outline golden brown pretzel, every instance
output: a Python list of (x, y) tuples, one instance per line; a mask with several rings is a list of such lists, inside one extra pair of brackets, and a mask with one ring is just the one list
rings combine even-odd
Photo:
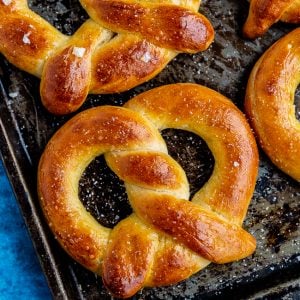
[(259, 143), (275, 165), (295, 179), (300, 182), (300, 124), (295, 115), (295, 110), (294, 101), (295, 91), (300, 81), (300, 27), (285, 36), (268, 49), (258, 61), (251, 73), (247, 87), (245, 104), (247, 113), (258, 137)]
[(250, 7), (248, 17), (244, 26), (243, 31), (245, 36), (252, 39), (258, 37), (262, 35), (275, 23), (280, 20), (284, 22), (300, 24), (300, 0), (250, 0)]
[[(48, 144), (40, 160), (38, 176), (38, 191), (43, 210), (53, 232), (65, 250), (75, 259), (87, 268), (101, 275), (106, 286), (117, 297), (129, 297), (145, 286), (157, 286), (173, 284), (188, 277), (204, 267), (211, 261), (217, 263), (225, 263), (240, 259), (249, 255), (255, 250), (255, 239), (241, 227), (248, 205), (253, 193), (258, 167), (258, 153), (253, 135), (242, 113), (226, 98), (213, 90), (194, 84), (175, 84), (154, 89), (135, 97), (126, 104), (126, 108), (104, 106), (90, 109), (79, 114), (66, 123), (53, 137)], [(100, 225), (85, 209), (78, 197), (78, 182), (87, 165), (97, 156), (104, 154), (108, 165), (125, 183), (128, 197), (134, 213), (119, 223), (111, 230)], [(201, 136), (207, 143), (215, 158), (215, 166), (212, 176), (202, 189), (189, 202), (189, 187), (184, 171), (167, 153), (166, 145), (158, 131), (166, 128), (176, 128), (191, 131)]]
[[(44, 105), (50, 112), (57, 114), (65, 114), (77, 110), (85, 100), (88, 93), (110, 93), (124, 91), (150, 79), (162, 70), (168, 62), (180, 52), (187, 52), (192, 53), (204, 50), (209, 46), (213, 39), (214, 33), (212, 26), (204, 16), (197, 12), (201, 0), (188, 1), (184, 0), (176, 1), (171, 0), (159, 1), (146, 1), (104, 0), (94, 1), (82, 0), (81, 3), (94, 20), (89, 19), (80, 27), (74, 35), (69, 37), (62, 34), (46, 21), (28, 8), (26, 0), (0, 0), (0, 53), (4, 54), (8, 60), (20, 68), (41, 78), (41, 98)], [(119, 33), (113, 37), (114, 32)]]

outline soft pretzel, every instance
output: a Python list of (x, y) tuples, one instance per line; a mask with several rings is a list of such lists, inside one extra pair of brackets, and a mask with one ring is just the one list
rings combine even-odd
[(244, 26), (243, 31), (244, 35), (249, 38), (253, 39), (258, 37), (262, 35), (275, 23), (280, 20), (284, 22), (299, 24), (300, 22), (300, 0), (250, 0), (250, 7), (248, 17)]
[[(174, 84), (150, 90), (132, 99), (123, 107), (102, 106), (84, 111), (71, 119), (52, 137), (45, 150), (40, 161), (38, 175), (38, 191), (43, 210), (53, 232), (65, 250), (75, 259), (87, 268), (102, 275), (105, 286), (117, 297), (129, 297), (145, 286), (158, 286), (172, 284), (184, 279), (203, 268), (210, 262), (225, 263), (241, 259), (253, 253), (256, 243), (254, 238), (241, 227), (248, 205), (253, 193), (258, 169), (258, 155), (255, 141), (249, 126), (241, 112), (226, 98), (213, 90), (194, 84)], [(89, 163), (97, 156), (104, 154), (109, 167), (125, 182), (128, 197), (134, 212), (111, 230), (100, 225), (85, 209), (78, 197), (78, 185), (81, 175)], [(201, 136), (207, 143), (215, 158), (215, 166), (212, 176), (202, 189), (189, 202), (189, 186), (184, 172), (178, 164), (168, 155), (166, 145), (158, 131), (165, 128), (174, 128), (188, 130)]]
[(65, 36), (46, 21), (28, 8), (26, 0), (0, 0), (0, 51), (7, 59), (18, 67), (41, 78), (41, 85), (40, 89), (42, 102), (49, 111), (55, 114), (64, 114), (72, 112), (79, 108), (85, 100), (88, 93), (112, 93), (127, 90), (152, 78), (164, 68), (166, 64), (180, 52), (192, 53), (205, 50), (213, 40), (214, 32), (210, 23), (203, 15), (197, 12), (201, 1), (172, 0), (158, 1), (144, 1), (106, 0), (96, 1), (82, 0), (81, 3), (92, 18), (86, 21), (73, 36)]
[(283, 171), (298, 181), (300, 181), (300, 124), (295, 115), (295, 108), (294, 103), (295, 91), (300, 81), (300, 27), (285, 36), (268, 49), (258, 61), (252, 71), (247, 86), (245, 106), (248, 115), (258, 137), (259, 143), (275, 165)]

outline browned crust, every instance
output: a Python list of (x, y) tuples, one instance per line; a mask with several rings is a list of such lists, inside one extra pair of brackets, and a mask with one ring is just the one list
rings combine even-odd
[(69, 46), (60, 53), (57, 54), (48, 60), (45, 66), (40, 87), (40, 90), (42, 102), (49, 112), (59, 115), (71, 113), (79, 108), (85, 100), (89, 91), (91, 62), (90, 61), (90, 51), (86, 48), (86, 53), (83, 58), (78, 58), (73, 54), (74, 48), (73, 46)]
[(193, 274), (204, 267), (209, 264), (209, 261), (203, 260), (205, 259), (200, 260), (198, 255), (185, 246), (177, 242), (176, 244), (171, 240), (167, 238), (160, 240), (160, 246), (157, 250), (152, 268), (153, 272), (151, 275), (151, 282), (149, 282), (149, 286), (164, 286), (176, 283), (190, 277)]
[(295, 91), (300, 81), (300, 29), (298, 28), (285, 36), (276, 43), (268, 50), (265, 53), (256, 64), (248, 81), (245, 104), (246, 111), (254, 128), (258, 138), (259, 143), (275, 165), (299, 182), (300, 178), (300, 128), (299, 121), (295, 118), (294, 95)]
[(296, 23), (300, 22), (299, 13), (300, 15), (300, 1), (296, 0), (251, 0), (250, 5), (249, 13), (246, 21), (243, 28), (243, 32), (246, 37), (252, 39), (256, 38), (262, 35), (275, 23), (280, 20), (290, 22)]
[(155, 194), (154, 196), (144, 195), (142, 200), (133, 202), (133, 206), (136, 213), (147, 222), (169, 235), (174, 237), (190, 249), (206, 259), (216, 263), (227, 263), (232, 261), (241, 259), (253, 253), (256, 247), (255, 239), (248, 233), (239, 226), (222, 219), (215, 214), (196, 205), (187, 201), (178, 200), (166, 195), (159, 195)]
[(193, 52), (202, 51), (208, 48), (214, 37), (214, 31), (212, 26), (208, 20), (201, 14), (182, 7), (168, 4), (152, 4), (148, 2), (144, 4), (139, 1), (128, 1), (106, 0), (102, 1), (90, 0), (81, 0), (83, 4), (92, 17), (105, 27), (111, 28), (114, 31), (119, 32), (136, 33), (160, 47), (163, 47), (178, 51), (189, 52)]
[(78, 109), (85, 100), (90, 90), (91, 74), (91, 60), (92, 54), (97, 46), (104, 38), (107, 32), (97, 24), (91, 20), (87, 20), (68, 41), (61, 46), (46, 62), (42, 73), (40, 89), (42, 103), (51, 113), (59, 115), (70, 113)]
[(103, 263), (103, 281), (106, 287), (111, 291), (112, 291), (114, 296), (123, 298), (132, 296), (142, 288), (147, 278), (148, 273), (151, 271), (151, 267), (157, 245), (157, 238), (152, 229), (138, 222), (137, 218), (131, 217), (120, 222), (113, 230), (111, 234), (110, 240)]
[(44, 61), (55, 48), (55, 45), (58, 44), (64, 40), (64, 36), (56, 31), (54, 28), (47, 23), (39, 23), (39, 18), (34, 19), (29, 16), (25, 16), (14, 11), (13, 15), (4, 16), (0, 14), (1, 19), (0, 30), (0, 51), (6, 56), (9, 61), (21, 69), (25, 70), (30, 73), (38, 76), (43, 65)]
[(177, 128), (191, 131), (201, 136), (207, 143), (215, 158), (215, 168), (212, 176), (209, 181), (194, 197), (194, 201), (201, 203), (206, 203), (213, 209), (223, 214), (231, 220), (240, 223), (244, 218), (253, 192), (258, 170), (258, 154), (255, 140), (249, 126), (242, 113), (226, 98), (220, 94), (208, 88), (193, 84), (175, 84), (160, 87), (141, 94), (127, 102), (125, 106), (138, 112), (152, 120), (159, 129), (170, 128)]
[(123, 153), (107, 154), (106, 159), (110, 167), (122, 180), (126, 180), (127, 183), (132, 184), (145, 188), (149, 188), (157, 190), (164, 189), (179, 189), (183, 184), (187, 185), (187, 180), (185, 175), (181, 168), (176, 165), (169, 155), (165, 155), (160, 153), (150, 153), (145, 151), (135, 152), (133, 153)]
[[(38, 181), (38, 192), (43, 210), (51, 228), (60, 243), (69, 254), (86, 267), (102, 275), (105, 284), (113, 294), (119, 297), (130, 297), (144, 286), (162, 285), (174, 283), (184, 279), (207, 265), (211, 261), (218, 263), (223, 263), (239, 259), (251, 254), (255, 249), (255, 239), (240, 227), (254, 187), (257, 170), (257, 150), (253, 142), (251, 132), (242, 116), (231, 102), (216, 92), (193, 84), (179, 84), (159, 88), (132, 99), (126, 104), (132, 109), (108, 106), (104, 106), (88, 110), (79, 114), (66, 123), (49, 142), (39, 164)], [(157, 128), (168, 127), (183, 128), (185, 123), (185, 129), (201, 133), (197, 128), (202, 126), (213, 141), (219, 140), (221, 136), (232, 138), (227, 132), (234, 134), (237, 140), (244, 139), (241, 144), (231, 140), (225, 143), (231, 143), (238, 148), (237, 153), (247, 151), (249, 156), (240, 155), (240, 171), (238, 172), (241, 182), (227, 181), (226, 174), (231, 174), (236, 167), (226, 165), (225, 161), (235, 159), (228, 154), (229, 150), (221, 143), (220, 152), (215, 152), (219, 145), (213, 146), (216, 164), (225, 171), (213, 174), (213, 183), (207, 184), (212, 189), (204, 188), (206, 197), (201, 201), (195, 197), (189, 203), (188, 185), (184, 172), (174, 160), (168, 156), (166, 146)], [(135, 212), (111, 230), (100, 225), (85, 209), (78, 197), (78, 183), (82, 173), (91, 160), (104, 153), (109, 165), (125, 183), (129, 199)], [(224, 184), (235, 185), (225, 206), (222, 200), (223, 194), (214, 194), (211, 189), (222, 191)], [(200, 120), (212, 114), (212, 107), (216, 110), (217, 117), (203, 125)], [(213, 107), (207, 104), (213, 102)]]
[(92, 64), (91, 93), (106, 93), (121, 92), (129, 89), (153, 77), (162, 70), (165, 66), (177, 53), (158, 47), (145, 40), (133, 35), (121, 34), (115, 38), (104, 46), (95, 51), (92, 58)]

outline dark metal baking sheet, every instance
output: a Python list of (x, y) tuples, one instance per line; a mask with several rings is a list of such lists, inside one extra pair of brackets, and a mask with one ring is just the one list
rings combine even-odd
[[(255, 192), (244, 225), (257, 239), (257, 251), (250, 257), (231, 264), (210, 266), (186, 280), (173, 286), (143, 290), (132, 299), (205, 299), (230, 297), (230, 299), (282, 299), (300, 299), (300, 185), (278, 170), (261, 151), (260, 156), (260, 170)], [(102, 285), (101, 279), (83, 268), (66, 255), (53, 237), (46, 224), (40, 209), (36, 192), (36, 176), (38, 160), (49, 138), (71, 116), (57, 117), (50, 115), (41, 105), (39, 95), (39, 80), (17, 69), (0, 56), (0, 137), (1, 153), (39, 257), (55, 299), (112, 299)], [(194, 82), (205, 85), (220, 92), (228, 97), (242, 110), (246, 82), (252, 67), (260, 55), (277, 39), (295, 27), (291, 25), (277, 23), (265, 36), (254, 41), (244, 40), (241, 36), (241, 28), (247, 14), (248, 6), (247, 1), (219, 0), (207, 0), (202, 3), (201, 10), (213, 23), (216, 33), (215, 41), (208, 51), (193, 55), (182, 54), (172, 61), (162, 73), (152, 80), (130, 91), (121, 94), (89, 96), (81, 110), (94, 106), (107, 104), (121, 105), (138, 93), (160, 85), (179, 82)], [(81, 197), (86, 206), (100, 221), (112, 225), (122, 217), (130, 212), (122, 184), (105, 166), (103, 160), (99, 158), (93, 162), (80, 182)], [(181, 162), (188, 174), (192, 190), (198, 189), (209, 177), (213, 164), (213, 159), (202, 141), (198, 138), (185, 132), (166, 130), (163, 134), (172, 155)], [(78, 1), (52, 0), (43, 1), (36, 0), (28, 2), (32, 8), (65, 33), (71, 34), (87, 18)], [(99, 194), (93, 198), (91, 194), (103, 191), (104, 186), (111, 203), (104, 203)], [(297, 118), (299, 113), (299, 87), (295, 99)], [(120, 186), (117, 192), (117, 198), (112, 196), (111, 189), (116, 186)], [(104, 207), (105, 214), (104, 218), (99, 211), (99, 207)], [(102, 170), (99, 175), (95, 170), (100, 166)]]

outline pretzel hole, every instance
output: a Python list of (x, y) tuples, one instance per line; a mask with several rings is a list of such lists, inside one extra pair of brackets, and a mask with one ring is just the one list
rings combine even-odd
[(300, 120), (300, 84), (299, 84), (295, 92), (295, 101), (294, 99), (295, 111), (296, 118), (299, 122)]
[(213, 171), (214, 167), (214, 158), (209, 148), (206, 143), (202, 138), (195, 134), (184, 130), (174, 129), (164, 129), (161, 133), (167, 145), (169, 154), (179, 163), (184, 170), (188, 179), (190, 187), (190, 200), (198, 190), (207, 182), (211, 175)]
[(100, 224), (106, 227), (112, 228), (120, 221), (132, 213), (132, 210), (128, 200), (124, 184), (118, 177), (107, 165), (103, 155), (96, 158), (91, 162), (82, 175), (79, 184), (79, 197), (85, 207)]
[(88, 19), (88, 16), (86, 12), (82, 7), (79, 1), (60, 0), (56, 1), (50, 0), (40, 1), (36, 0), (32, 0), (27, 2), (30, 9), (31, 9), (50, 23), (60, 31), (65, 34), (69, 35), (73, 35), (76, 30), (82, 25), (84, 21)]

